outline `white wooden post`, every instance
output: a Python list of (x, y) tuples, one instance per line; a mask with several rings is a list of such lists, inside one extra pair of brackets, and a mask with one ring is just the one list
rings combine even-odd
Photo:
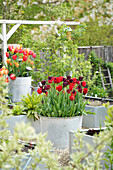
[(2, 47), (3, 60), (2, 58), (3, 63), (7, 64), (6, 63), (6, 58), (7, 46), (7, 42), (6, 29), (6, 24), (5, 21), (2, 25), (2, 30), (3, 40), (2, 44), (3, 48)]

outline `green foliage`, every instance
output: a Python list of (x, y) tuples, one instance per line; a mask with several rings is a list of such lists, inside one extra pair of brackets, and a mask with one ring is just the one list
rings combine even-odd
[[(37, 58), (34, 62), (35, 67), (32, 72), (32, 78), (36, 81), (34, 81), (37, 86), (39, 82), (44, 79), (48, 79), (46, 78), (51, 75), (55, 77), (56, 76), (64, 75), (69, 73), (72, 72), (72, 76), (74, 77), (78, 77), (79, 75), (83, 76), (89, 86), (92, 86), (93, 82), (91, 78), (92, 73), (91, 72), (92, 66), (89, 58), (86, 62), (84, 54), (78, 54), (77, 46), (75, 45), (73, 37), (80, 36), (84, 30), (85, 25), (81, 24), (80, 26), (77, 26), (75, 30), (65, 25), (60, 26), (62, 27), (55, 26), (51, 27), (51, 26), (42, 27), (41, 29), (36, 29), (34, 30), (34, 34), (31, 34), (31, 30), (27, 31), (21, 38), (21, 42), (25, 47), (27, 42), (28, 47), (33, 46), (33, 50), (38, 52), (37, 53)], [(67, 34), (67, 32), (71, 29), (72, 39), (68, 39)], [(55, 32), (56, 28), (58, 30)], [(50, 32), (47, 31), (50, 30)], [(25, 35), (27, 34), (28, 36)]]
[(18, 106), (19, 108), (22, 107), (23, 108), (23, 112), (20, 112), (20, 114), (23, 114), (25, 112), (26, 113), (28, 117), (33, 117), (34, 121), (36, 119), (38, 119), (37, 112), (38, 105), (42, 100), (42, 95), (37, 95), (37, 93), (35, 92), (33, 92), (32, 95), (27, 94), (27, 97), (25, 96), (22, 97), (20, 104), (20, 106)]
[(105, 104), (102, 105), (105, 106), (107, 108), (107, 112), (106, 121), (105, 121), (107, 126), (110, 127), (108, 126), (113, 126), (113, 106), (109, 106), (109, 102)]
[[(27, 143), (31, 141), (31, 140), (35, 140), (37, 145), (36, 146), (34, 150), (29, 150), (28, 148), (29, 155), (30, 155), (33, 161), (32, 162), (30, 166), (30, 169), (34, 169), (34, 168), (38, 169), (38, 167), (39, 163), (46, 164), (48, 168), (53, 166), (54, 167), (57, 169), (58, 169), (58, 165), (57, 160), (58, 158), (49, 151), (52, 150), (52, 145), (49, 140), (47, 143), (45, 140), (46, 135), (38, 134), (40, 135), (35, 134), (35, 130), (30, 126), (27, 124), (22, 123), (17, 124), (14, 130), (13, 138), (9, 130), (7, 129), (7, 125), (5, 121), (6, 118), (6, 116), (4, 120), (4, 115), (0, 115), (0, 157), (0, 169), (18, 169), (16, 170), (23, 169), (23, 163), (25, 167), (25, 163), (28, 158), (28, 156), (27, 158), (28, 153), (24, 152), (23, 150), (25, 142)], [(21, 138), (21, 143), (20, 141)], [(51, 161), (52, 159), (52, 163)]]
[[(85, 106), (87, 103), (88, 102), (83, 100), (84, 89), (81, 85), (81, 82), (79, 85), (75, 83), (72, 83), (65, 86), (67, 87), (63, 87), (63, 83), (64, 84), (67, 82), (60, 81), (58, 86), (53, 82), (51, 83), (50, 88), (48, 91), (41, 91), (46, 94), (42, 96), (42, 102), (38, 104), (37, 113), (40, 115), (50, 117), (70, 117), (82, 115), (89, 113), (91, 113), (92, 112), (85, 111)], [(46, 89), (48, 85), (45, 85), (38, 89), (39, 91), (42, 90)], [(80, 85), (81, 91), (80, 93), (78, 90), (75, 90), (79, 88)], [(73, 88), (72, 90), (68, 90), (71, 88)], [(58, 77), (56, 78), (61, 78), (59, 77)], [(85, 95), (87, 93), (86, 91)], [(59, 90), (57, 89), (60, 88)], [(68, 82), (68, 79), (67, 80)]]
[(94, 96), (97, 95), (97, 97), (108, 97), (108, 95), (107, 91), (102, 88), (104, 87), (95, 86), (95, 85), (91, 87), (88, 93), (88, 95), (96, 97)]
[[(75, 151), (71, 156), (72, 161), (71, 161), (70, 165), (71, 164), (66, 170), (73, 169), (84, 169), (82, 170), (89, 169), (100, 169), (102, 168), (100, 164), (101, 160), (105, 158), (102, 158), (102, 150), (104, 150), (106, 145), (110, 145), (108, 144), (112, 141), (113, 135), (112, 133), (113, 127), (110, 127), (109, 129), (102, 131), (100, 131), (99, 136), (95, 135), (95, 137), (93, 141), (95, 144), (96, 145), (91, 145), (86, 143), (83, 141), (84, 137), (84, 133), (77, 133), (76, 131), (74, 141), (75, 142), (73, 148)], [(83, 147), (87, 148), (87, 153), (85, 150), (85, 153)], [(108, 161), (109, 163), (111, 162), (109, 161)]]
[[(35, 134), (35, 130), (30, 126), (26, 124), (22, 123), (17, 124), (14, 130), (13, 138), (12, 135), (7, 128), (7, 125), (5, 121), (6, 117), (2, 114), (0, 116), (0, 168), (3, 169), (9, 169), (14, 168), (18, 170), (19, 168), (20, 170), (23, 165), (23, 159), (24, 161), (27, 157), (26, 156), (26, 152), (22, 152), (25, 142), (26, 144), (33, 140), (35, 140), (36, 144), (35, 148), (33, 150), (29, 149), (28, 151), (32, 159), (32, 161), (28, 168), (29, 169), (39, 169), (38, 167), (39, 163), (45, 164), (48, 169), (56, 170), (60, 170), (63, 168), (59, 166), (58, 162), (58, 158), (55, 154), (50, 151), (53, 150), (51, 142), (49, 141), (46, 142), (45, 139), (46, 135), (39, 134)], [(82, 149), (86, 143), (84, 144), (82, 139), (84, 135), (84, 134), (76, 132), (74, 141), (75, 143), (73, 148), (77, 151), (71, 155), (71, 161), (69, 165), (65, 167), (65, 170), (72, 170), (77, 169), (77, 170), (81, 169), (85, 170), (86, 169), (101, 169), (100, 160), (105, 158), (101, 158), (102, 155), (101, 150), (104, 149), (105, 145), (110, 143), (112, 141), (113, 137), (113, 128), (112, 125), (109, 129), (100, 132), (98, 138), (96, 138), (95, 143), (95, 147), (93, 146), (87, 145), (88, 151), (87, 153), (84, 153)], [(112, 163), (112, 159), (111, 160), (109, 160), (108, 164)], [(111, 158), (112, 158), (112, 154), (111, 153)], [(21, 143), (20, 141), (21, 138)], [(108, 156), (109, 157), (110, 153)]]
[(106, 63), (106, 65), (110, 70), (110, 72), (112, 80), (113, 82), (113, 62), (110, 62)]
[(19, 115), (26, 114), (26, 112), (24, 112), (24, 107), (23, 107), (19, 105), (14, 105), (12, 110), (12, 114), (15, 115)]
[(85, 106), (87, 102), (83, 102), (82, 95), (83, 94), (77, 93), (77, 94), (74, 101), (71, 101), (69, 98), (70, 94), (69, 94), (65, 92), (65, 95), (62, 91), (57, 94), (56, 92), (57, 91), (52, 89), (52, 91), (49, 91), (47, 97), (43, 97), (43, 103), (39, 104), (37, 111), (38, 114), (43, 116), (52, 117), (70, 117), (82, 115), (87, 113), (85, 111)]
[(103, 45), (104, 47), (104, 45), (108, 46), (108, 45), (112, 46), (113, 44), (113, 34), (112, 25), (109, 25), (105, 24), (100, 26), (98, 22), (99, 21), (92, 21), (94, 20), (91, 21), (86, 23), (86, 27), (84, 32), (85, 33), (81, 35), (83, 36), (77, 37), (76, 36), (75, 43), (79, 46), (98, 46)]
[[(107, 170), (108, 169), (112, 169), (113, 165), (113, 137), (112, 137), (109, 143), (110, 149), (109, 149), (104, 153), (106, 158), (105, 157), (106, 162), (105, 165)], [(107, 127), (108, 127), (108, 129), (111, 127), (113, 127), (113, 106), (109, 106), (109, 102), (107, 103), (102, 105), (105, 106), (107, 109), (107, 114), (105, 122)]]
[(5, 98), (8, 92), (7, 86), (7, 82), (5, 82), (6, 77), (5, 79), (5, 77), (0, 77), (0, 110), (1, 110), (5, 113), (3, 114), (8, 114), (9, 108), (8, 110), (7, 104), (8, 100)]
[[(93, 67), (91, 68), (93, 68), (92, 73), (93, 77), (92, 75), (93, 84), (94, 82), (95, 86), (91, 87), (89, 91), (90, 95), (92, 92), (92, 95), (94, 95), (98, 93), (98, 95), (96, 96), (102, 97), (106, 97), (110, 96), (111, 93), (112, 95), (112, 88), (109, 94), (107, 92), (108, 88), (108, 86), (106, 90), (103, 89), (102, 84), (101, 77), (99, 69), (100, 66), (101, 68), (101, 70), (106, 69), (106, 67), (108, 67), (110, 71), (110, 74), (113, 81), (113, 63), (111, 62), (106, 63), (100, 56), (100, 58), (96, 55), (94, 51), (91, 51), (89, 56)], [(104, 76), (103, 74), (104, 83), (108, 82), (106, 81), (108, 80), (104, 78)]]
[(91, 62), (93, 65), (93, 70), (94, 72), (99, 70), (99, 66), (103, 66), (101, 67), (105, 66), (105, 62), (104, 61), (102, 58), (97, 56), (94, 51), (91, 51), (89, 56), (91, 60)]

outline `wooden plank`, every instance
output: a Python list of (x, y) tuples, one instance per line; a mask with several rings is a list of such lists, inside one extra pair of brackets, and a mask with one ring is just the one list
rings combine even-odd
[(111, 76), (109, 68), (107, 67), (109, 79), (110, 80), (111, 88), (113, 88), (113, 86)]
[(8, 40), (18, 28), (21, 24), (16, 24), (16, 26), (15, 24), (7, 34), (7, 42)]
[(6, 63), (6, 56), (7, 48), (7, 44), (6, 31), (6, 23), (4, 23), (2, 24), (2, 28), (3, 42), (3, 50), (2, 48), (3, 52), (2, 50), (3, 56), (3, 60), (2, 58), (3, 63), (7, 64)]
[(0, 20), (0, 23), (14, 24), (35, 24), (36, 25), (37, 24), (42, 25), (46, 25), (59, 24), (73, 25), (80, 25), (80, 22), (68, 21), (32, 21), (28, 20), (30, 21), (26, 20)]
[(101, 76), (102, 85), (104, 89), (106, 89), (104, 83), (103, 77), (102, 74), (101, 67), (99, 67), (99, 71)]
[[(7, 44), (7, 47), (13, 45), (15, 47), (19, 45), (20, 44)], [(2, 49), (2, 44), (0, 44), (0, 49)]]

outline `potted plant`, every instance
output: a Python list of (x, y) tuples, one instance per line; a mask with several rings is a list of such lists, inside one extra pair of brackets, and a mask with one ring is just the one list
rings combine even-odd
[[(92, 115), (84, 115), (83, 118), (83, 122), (82, 126), (88, 128), (99, 128), (101, 125), (101, 127), (105, 127), (106, 126), (105, 123), (106, 118), (107, 114), (107, 110), (105, 106), (103, 105), (101, 101), (91, 101), (93, 102), (88, 102), (90, 103), (86, 105), (85, 108), (86, 111), (91, 110), (89, 111), (96, 113)], [(108, 104), (109, 106), (109, 101)]]
[(85, 106), (87, 102), (84, 102), (83, 99), (82, 95), (83, 95), (87, 94), (88, 90), (89, 89), (85, 88), (87, 82), (83, 81), (83, 77), (79, 77), (78, 79), (74, 78), (71, 78), (71, 76), (67, 76), (67, 79), (61, 76), (59, 77), (48, 77), (48, 82), (45, 81), (47, 80), (41, 81), (42, 85), (38, 89), (37, 91), (39, 95), (40, 94), (44, 93), (43, 97), (42, 95), (42, 100), (38, 105), (37, 113), (40, 115), (41, 132), (46, 132), (48, 133), (47, 138), (51, 140), (54, 144), (54, 146), (61, 147), (68, 147), (68, 142), (69, 138), (68, 136), (69, 130), (72, 130), (81, 129), (82, 125), (82, 115), (83, 115), (90, 112), (85, 111)]
[(8, 119), (5, 121), (8, 123), (9, 127), (8, 127), (12, 133), (13, 133), (15, 125), (17, 124), (15, 123), (19, 123), (23, 121), (25, 122), (23, 123), (30, 123), (33, 128), (34, 126), (36, 133), (40, 133), (41, 129), (40, 131), (40, 120), (38, 115), (37, 117), (37, 112), (38, 104), (42, 99), (42, 95), (37, 95), (34, 91), (31, 95), (27, 94), (27, 96), (22, 96), (21, 100), (22, 101), (15, 105), (15, 103), (12, 110), (11, 109), (11, 114), (12, 116)]
[(8, 46), (8, 52), (6, 52), (6, 54), (7, 60), (6, 58), (8, 72), (9, 80), (8, 89), (9, 87), (9, 92), (12, 96), (11, 95), (12, 102), (17, 102), (21, 101), (21, 95), (27, 95), (28, 92), (30, 94), (31, 79), (31, 75), (30, 73), (33, 67), (34, 61), (32, 61), (36, 58), (36, 54), (32, 51), (28, 49), (23, 49), (21, 45), (18, 46), (14, 48), (13, 46)]

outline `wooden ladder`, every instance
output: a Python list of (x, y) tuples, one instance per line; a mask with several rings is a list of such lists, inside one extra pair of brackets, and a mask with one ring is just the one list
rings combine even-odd
[[(108, 84), (110, 88), (113, 88), (113, 85), (110, 72), (109, 68), (107, 67), (102, 70), (100, 66), (99, 69), (101, 77), (102, 85), (105, 90), (107, 86), (108, 88)], [(107, 47), (103, 48), (105, 49), (105, 58), (106, 64), (108, 61), (108, 56), (109, 58), (108, 53), (108, 48)], [(106, 80), (107, 80), (107, 83), (103, 81)], [(110, 91), (109, 89), (108, 91)]]
[[(111, 77), (109, 68), (108, 67), (103, 69), (102, 71), (101, 67), (99, 67), (99, 71), (101, 76), (102, 85), (104, 89), (106, 89), (106, 87), (110, 86), (108, 87), (113, 88), (113, 85)], [(103, 80), (107, 80), (107, 84), (105, 81)]]

